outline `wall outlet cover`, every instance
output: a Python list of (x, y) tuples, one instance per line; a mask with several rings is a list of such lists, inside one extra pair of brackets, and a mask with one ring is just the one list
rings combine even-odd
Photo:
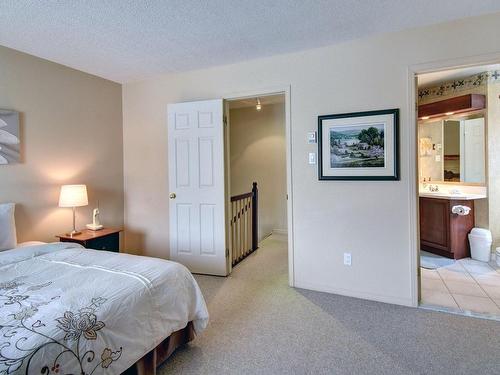
[(314, 165), (316, 164), (316, 153), (312, 152), (310, 152), (308, 158), (308, 160), (309, 164)]

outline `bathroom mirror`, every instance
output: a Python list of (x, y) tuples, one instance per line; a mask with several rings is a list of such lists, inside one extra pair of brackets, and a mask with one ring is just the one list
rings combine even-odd
[(426, 179), (426, 181), (458, 183), (467, 184), (484, 185), (486, 172), (485, 163), (485, 121), (484, 116), (476, 117), (447, 118), (440, 120), (428, 121), (419, 123), (419, 136), (420, 160), (419, 171), (421, 180)]

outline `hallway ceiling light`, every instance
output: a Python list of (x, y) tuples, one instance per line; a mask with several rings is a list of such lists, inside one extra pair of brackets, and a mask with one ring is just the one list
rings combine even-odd
[(256, 110), (259, 111), (261, 111), (262, 108), (261, 103), (259, 98), (257, 98)]

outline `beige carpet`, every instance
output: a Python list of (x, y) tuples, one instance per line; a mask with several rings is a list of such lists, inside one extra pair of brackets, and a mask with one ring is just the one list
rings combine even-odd
[(380, 303), (322, 293), (289, 288), (287, 284), (287, 255), (285, 238), (273, 236), (263, 242), (260, 249), (235, 268), (231, 276), (227, 278), (204, 276), (196, 276), (207, 301), (211, 319), (208, 329), (190, 344), (176, 352), (160, 370), (159, 374), (349, 374), (500, 374), (500, 323), (491, 321)]

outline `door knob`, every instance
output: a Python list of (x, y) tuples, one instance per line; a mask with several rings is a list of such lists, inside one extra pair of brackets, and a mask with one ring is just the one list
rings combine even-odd
[(171, 199), (175, 199), (176, 198), (176, 194), (174, 193), (170, 193), (169, 198)]

